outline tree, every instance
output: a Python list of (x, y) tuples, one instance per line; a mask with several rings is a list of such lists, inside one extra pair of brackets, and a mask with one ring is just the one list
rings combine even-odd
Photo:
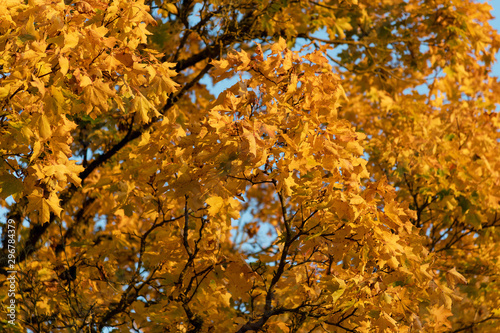
[[(0, 162), (1, 204), (7, 212), (2, 234), (1, 275), (16, 277), (16, 320), (13, 325), (2, 318), (1, 326), (5, 331), (64, 332), (167, 332), (421, 332), (496, 331), (500, 317), (500, 184), (498, 151), (500, 86), (491, 71), (500, 38), (489, 24), (491, 6), (466, 0), (312, 1), (308, 0), (172, 1), (115, 0), (101, 1), (4, 0), (0, 17)], [(235, 84), (214, 97), (208, 87), (228, 78)], [(0, 282), (3, 305), (7, 305), (10, 282)]]

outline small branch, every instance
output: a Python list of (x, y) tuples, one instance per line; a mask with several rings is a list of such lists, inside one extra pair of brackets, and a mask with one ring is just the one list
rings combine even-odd
[(500, 320), (500, 317), (496, 317), (493, 316), (486, 318), (477, 322), (475, 322), (469, 325), (455, 330), (450, 333), (455, 333), (464, 331), (469, 330), (472, 332), (473, 328), (477, 325), (485, 322), (491, 320)]
[(285, 206), (283, 197), (281, 193), (278, 193), (278, 195), (280, 202), (282, 215), (284, 224), (286, 231), (286, 236), (287, 240), (292, 237), (292, 232), (289, 223), (290, 221), (287, 220), (287, 214)]
[(187, 202), (188, 202), (188, 196), (186, 195), (185, 197), (184, 220), (183, 240), (183, 244), (188, 254), (190, 261), (193, 256), (193, 253), (189, 245), (188, 240), (189, 225), (189, 221), (188, 216), (189, 218)]

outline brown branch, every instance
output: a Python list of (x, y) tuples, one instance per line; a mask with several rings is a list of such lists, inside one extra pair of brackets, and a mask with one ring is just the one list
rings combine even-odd
[(489, 317), (484, 319), (477, 322), (471, 323), (471, 324), (455, 330), (450, 333), (452, 333), (463, 332), (461, 331), (471, 330), (471, 333), (475, 325), (477, 325), (483, 323), (490, 320), (500, 320), (500, 317), (491, 316)]
[(183, 244), (185, 249), (188, 254), (190, 261), (193, 257), (193, 252), (189, 244), (188, 239), (189, 225), (189, 221), (188, 217), (189, 217), (187, 204), (188, 198), (187, 194), (185, 197), (184, 219), (183, 240)]
[[(281, 211), (286, 230), (285, 243), (282, 251), (277, 270), (275, 272), (266, 293), (264, 312), (260, 318), (260, 319), (254, 322), (250, 320), (236, 332), (241, 333), (246, 332), (251, 330), (256, 331), (260, 330), (265, 324), (270, 317), (288, 311), (280, 307), (273, 309), (272, 304), (274, 293), (274, 288), (284, 272), (287, 261), (288, 254), (291, 244), (297, 239), (299, 234), (292, 238), (292, 232), (289, 225), (289, 221), (287, 221), (286, 212), (283, 197), (280, 192), (278, 194), (281, 206)], [(276, 182), (274, 179), (273, 183), (276, 187)]]
[(103, 328), (106, 327), (109, 321), (118, 314), (122, 313), (126, 308), (136, 300), (138, 296), (141, 289), (145, 286), (149, 284), (160, 267), (160, 266), (153, 268), (148, 277), (136, 288), (136, 281), (131, 281), (127, 289), (123, 292), (119, 303), (111, 304), (109, 309), (104, 314), (99, 322), (99, 331), (102, 332)]

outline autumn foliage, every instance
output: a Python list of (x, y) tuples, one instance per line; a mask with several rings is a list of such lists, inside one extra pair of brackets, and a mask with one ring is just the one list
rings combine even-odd
[(15, 326), (0, 318), (0, 327), (4, 332), (438, 332), (496, 332), (500, 323), (500, 120), (499, 116), (500, 84), (490, 71), (500, 44), (500, 35), (489, 25), (491, 6), (470, 0), (331, 0), (187, 0), (179, 1), (145, 0), (75, 1), (41, 0), (0, 0), (0, 203), (3, 210), (0, 294), (5, 308), (9, 275), (7, 218), (16, 222), (17, 318)]

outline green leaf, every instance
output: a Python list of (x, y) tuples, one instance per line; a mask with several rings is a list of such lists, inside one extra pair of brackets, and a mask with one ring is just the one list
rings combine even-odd
[(305, 241), (307, 241), (315, 238), (319, 236), (324, 232), (322, 231), (319, 232), (315, 234), (311, 235), (310, 235), (305, 238)]
[(478, 215), (474, 213), (469, 213), (466, 215), (466, 219), (465, 219), (467, 223), (473, 226), (477, 229), (481, 229), (481, 221)]
[(455, 138), (455, 134), (451, 133), (449, 134), (447, 134), (444, 138), (445, 141), (450, 141), (454, 139)]
[(459, 196), (458, 199), (458, 204), (462, 209), (462, 213), (466, 213), (471, 206), (471, 202), (466, 198), (463, 196)]
[(36, 39), (36, 37), (30, 34), (24, 34), (17, 37), (24, 43), (25, 43), (29, 41), (35, 41)]
[(0, 177), (0, 197), (4, 199), (8, 197), (17, 193), (20, 193), (23, 189), (23, 183), (21, 180), (10, 174), (6, 174), (1, 176)]
[(74, 247), (78, 248), (82, 247), (86, 247), (93, 244), (89, 241), (81, 241), (77, 242), (72, 242), (68, 245), (71, 247)]

